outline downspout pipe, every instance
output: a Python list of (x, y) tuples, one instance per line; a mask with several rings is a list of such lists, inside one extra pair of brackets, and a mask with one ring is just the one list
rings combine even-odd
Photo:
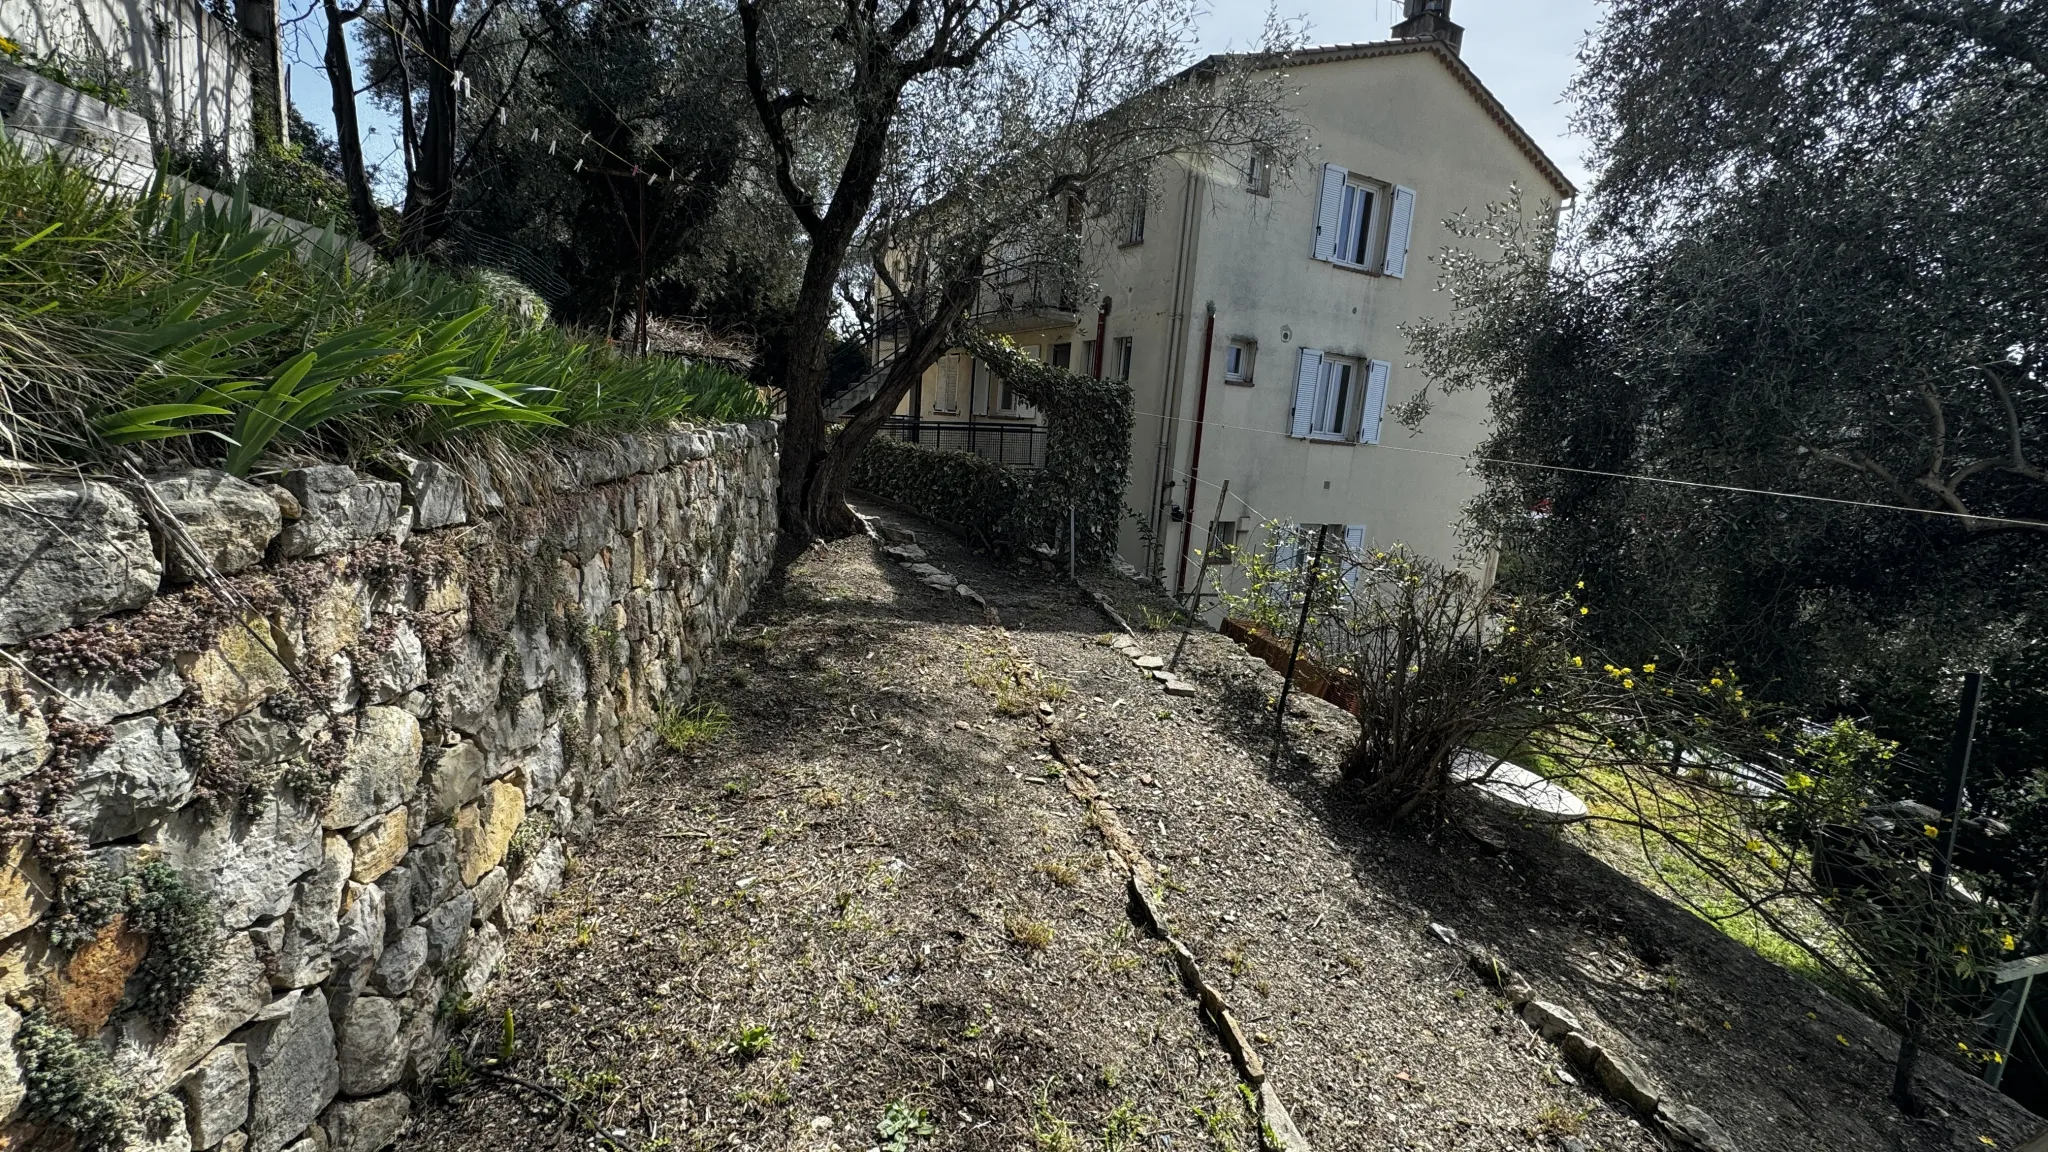
[(1102, 378), (1103, 372), (1107, 320), (1113, 305), (1113, 296), (1104, 295), (1098, 310), (1098, 319), (1089, 374), (1096, 379)]
[[(1205, 333), (1200, 364), (1197, 407), (1191, 446), (1191, 455), (1188, 479), (1186, 513), (1183, 520), (1183, 531), (1176, 569), (1174, 595), (1178, 598), (1183, 593), (1193, 530), (1196, 522), (1195, 513), (1203, 439), (1207, 392), (1209, 387), (1216, 312), (1214, 301), (1206, 303)], [(1200, 592), (1197, 588), (1197, 609)]]

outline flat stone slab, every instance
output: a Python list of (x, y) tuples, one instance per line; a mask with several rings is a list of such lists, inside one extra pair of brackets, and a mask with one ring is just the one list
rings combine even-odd
[(1148, 671), (1163, 669), (1166, 662), (1162, 657), (1150, 655), (1133, 657), (1133, 665), (1141, 670)]
[(1586, 820), (1590, 814), (1584, 801), (1568, 790), (1521, 766), (1466, 748), (1455, 755), (1451, 770), (1453, 778), (1474, 788), (1483, 799), (1507, 810), (1518, 818), (1542, 823), (1565, 824)]

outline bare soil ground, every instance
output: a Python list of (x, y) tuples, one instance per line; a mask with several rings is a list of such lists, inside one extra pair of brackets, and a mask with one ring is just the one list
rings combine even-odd
[[(1496, 852), (1462, 831), (1387, 831), (1347, 807), (1334, 780), (1349, 718), (1313, 699), (1291, 720), (1289, 754), (1275, 758), (1269, 701), (1279, 678), (1219, 635), (1195, 633), (1182, 660), (1199, 693), (1169, 698), (1096, 639), (1109, 625), (1084, 595), (1031, 569), (990, 563), (929, 530), (918, 532), (934, 561), (984, 594), (1003, 627), (963, 597), (927, 588), (861, 538), (811, 549), (767, 590), (699, 696), (730, 713), (729, 733), (648, 766), (533, 931), (522, 936), (460, 1041), (466, 1056), (402, 1141), (407, 1148), (860, 1149), (891, 1146), (877, 1124), (910, 1118), (903, 1149), (1256, 1149), (1260, 1138), (1230, 1062), (1158, 944), (1130, 924), (1124, 877), (1050, 760), (1037, 705), (1051, 702), (1065, 737), (1166, 881), (1165, 912), (1244, 1021), (1301, 1130), (1316, 1149), (1659, 1149), (1664, 1139), (1574, 1077), (1428, 928), (1433, 921), (1498, 950), (1601, 1039), (1631, 1049), (1670, 1089), (1712, 1113), (1744, 1149), (2016, 1149), (2043, 1124), (1944, 1063), (1928, 1068), (1935, 1115), (1908, 1121), (1886, 1102), (1891, 1035), (1551, 834), (1495, 821)], [(1170, 656), (1174, 634), (1140, 635), (1147, 650)]]

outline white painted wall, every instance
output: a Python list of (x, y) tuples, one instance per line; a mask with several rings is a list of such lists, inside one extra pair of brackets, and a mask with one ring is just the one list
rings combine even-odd
[(148, 119), (157, 147), (176, 142), (222, 144), (236, 163), (251, 149), (250, 84), (246, 56), (232, 21), (210, 13), (198, 0), (0, 0), (0, 33), (34, 55), (46, 57), (60, 53), (99, 59), (109, 58), (131, 74), (132, 109)]

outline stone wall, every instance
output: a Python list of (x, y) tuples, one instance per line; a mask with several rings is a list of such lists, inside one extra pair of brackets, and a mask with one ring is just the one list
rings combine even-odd
[(412, 1090), (441, 1068), (449, 1023), (480, 990), (616, 796), (626, 768), (652, 749), (660, 716), (684, 703), (714, 646), (746, 608), (774, 553), (776, 427), (765, 423), (631, 436), (467, 468), (398, 456), (369, 469), (308, 465), (253, 485), (207, 470), (153, 478), (147, 487), (93, 479), (0, 486), (0, 920), (1, 1148), (58, 1144), (231, 1152), (372, 1152), (397, 1138)]

